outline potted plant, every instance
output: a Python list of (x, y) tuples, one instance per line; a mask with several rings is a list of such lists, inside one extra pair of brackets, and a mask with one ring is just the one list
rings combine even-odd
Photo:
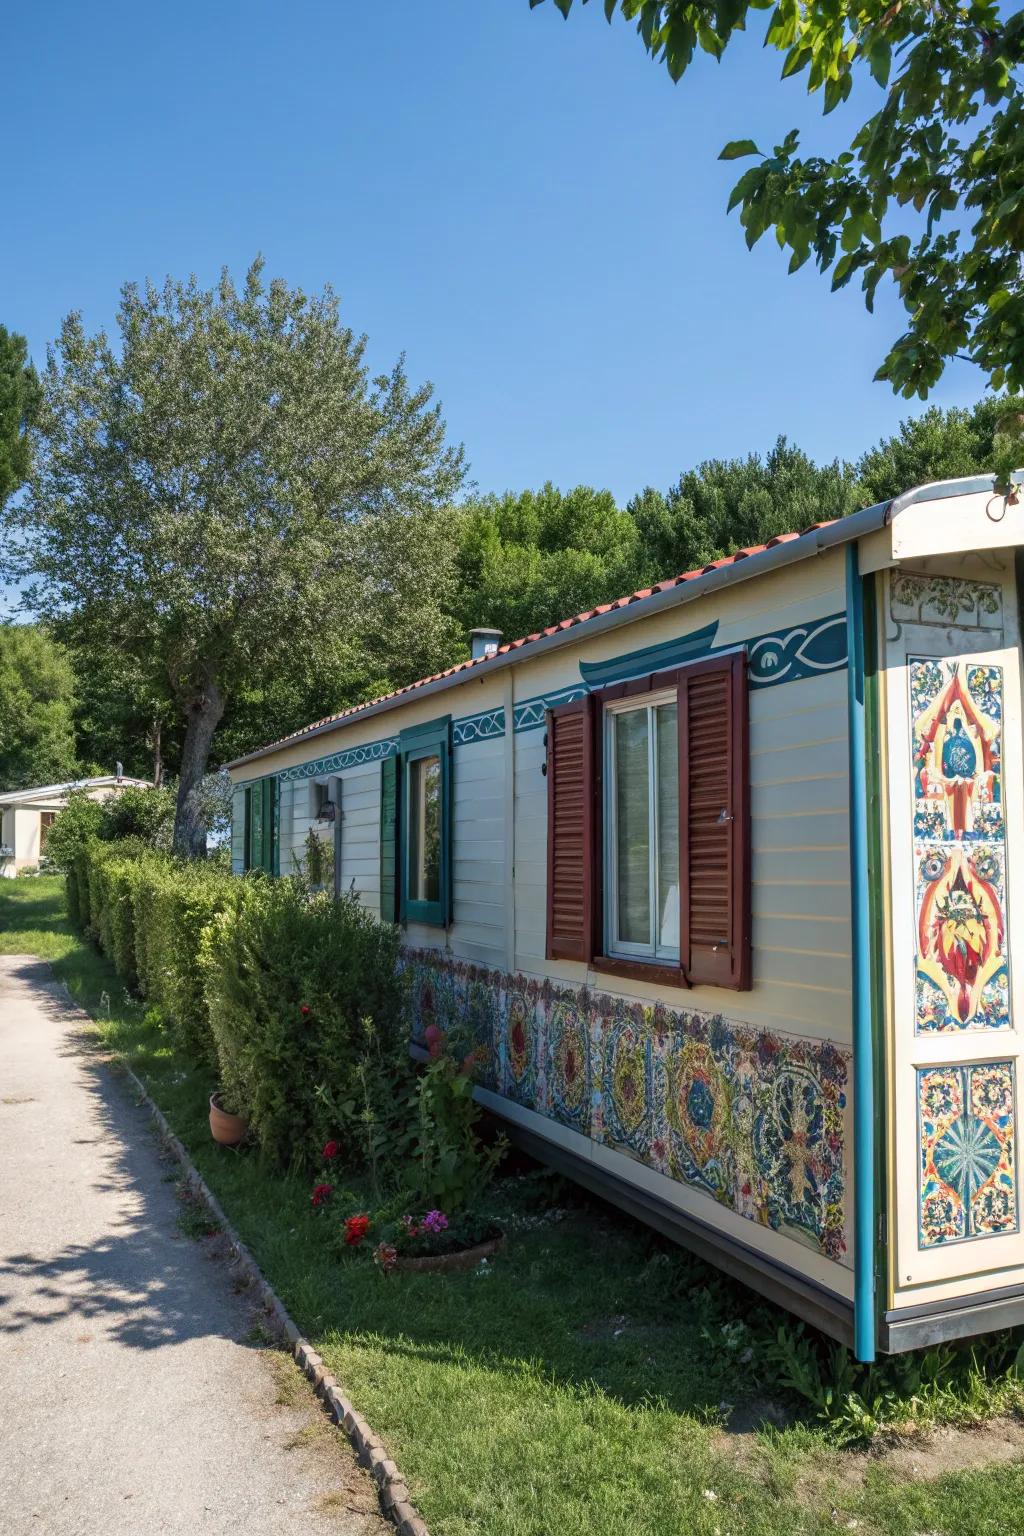
[(225, 1106), (222, 1093), (218, 1091), (212, 1094), (210, 1099), (209, 1120), (212, 1137), (219, 1144), (232, 1147), (240, 1144), (247, 1133), (247, 1123), (241, 1115), (235, 1113)]

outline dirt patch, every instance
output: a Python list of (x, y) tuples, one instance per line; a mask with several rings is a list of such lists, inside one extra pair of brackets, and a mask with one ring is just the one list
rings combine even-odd
[(1024, 1456), (1024, 1423), (1016, 1419), (1003, 1418), (989, 1421), (978, 1426), (958, 1428), (949, 1427), (937, 1428), (910, 1440), (903, 1439), (859, 1456), (861, 1480), (869, 1467), (880, 1466), (903, 1479), (914, 1481), (929, 1480), (982, 1466), (1008, 1462)]

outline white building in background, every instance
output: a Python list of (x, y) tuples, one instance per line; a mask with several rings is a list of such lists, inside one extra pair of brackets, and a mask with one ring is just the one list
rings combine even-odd
[(132, 787), (149, 788), (150, 782), (117, 774), (0, 793), (0, 878), (13, 878), (20, 870), (36, 867), (44, 855), (47, 832), (59, 811), (63, 809), (72, 790), (85, 790), (91, 799), (104, 801)]

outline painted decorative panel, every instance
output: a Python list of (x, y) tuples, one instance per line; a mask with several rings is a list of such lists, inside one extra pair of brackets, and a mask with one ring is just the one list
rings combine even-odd
[(674, 1179), (743, 1217), (794, 1237), (831, 1259), (845, 1263), (847, 1240), (845, 1160), (849, 1055), (828, 1042), (792, 1039), (732, 1023), (721, 1017), (614, 999), (604, 994), (482, 969), (427, 950), (408, 953), (415, 1035), (420, 1038), (432, 1022), (484, 1048), (483, 1086)]
[(916, 912), (916, 987), (915, 1027), (919, 1033), (1011, 1027), (1006, 929), (1006, 857), (1001, 750), (1003, 678), (999, 667), (965, 661), (928, 659), (909, 661), (914, 785), (914, 853)]
[(893, 620), (965, 629), (976, 628), (999, 631), (1002, 626), (1002, 592), (998, 585), (941, 576), (898, 573), (892, 577), (890, 593), (890, 610)]
[(1015, 1155), (1015, 1088), (1013, 1063), (1007, 1062), (931, 1067), (917, 1070), (920, 1164), (920, 1206), (919, 1247), (926, 1248), (1015, 1231), (1018, 1226)]

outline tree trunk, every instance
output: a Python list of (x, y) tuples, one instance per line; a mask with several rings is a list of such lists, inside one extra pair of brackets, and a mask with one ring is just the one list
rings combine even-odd
[(217, 685), (211, 680), (202, 693), (185, 700), (186, 731), (183, 745), (173, 838), (173, 851), (182, 857), (203, 858), (206, 853), (206, 828), (201, 795), (202, 780), (206, 772), (214, 732), (223, 714), (226, 700)]
[(160, 788), (162, 784), (163, 771), (162, 752), (162, 728), (160, 718), (156, 716), (153, 722), (152, 732), (153, 764), (153, 783), (156, 788)]

